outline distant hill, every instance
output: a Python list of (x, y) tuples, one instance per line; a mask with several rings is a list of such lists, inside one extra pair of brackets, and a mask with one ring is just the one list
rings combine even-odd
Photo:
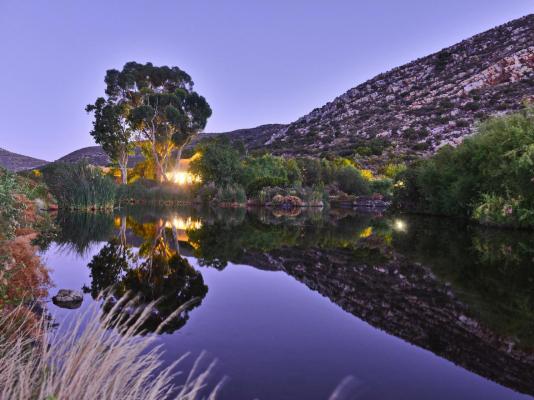
[(31, 169), (37, 168), (44, 165), (48, 163), (47, 161), (38, 159), (15, 153), (8, 151), (4, 149), (0, 148), (0, 166), (8, 170), (16, 172)]
[(377, 76), (349, 90), (332, 101), (274, 133), (264, 146), (277, 154), (308, 154), (319, 155), (331, 152), (346, 155), (357, 153), (369, 155), (386, 146), (393, 155), (431, 152), (446, 143), (456, 144), (471, 132), (476, 122), (492, 115), (507, 113), (520, 108), (524, 100), (534, 100), (534, 13), (472, 37), (450, 47)]
[[(286, 126), (281, 124), (271, 124), (269, 125), (264, 125), (253, 128), (235, 130), (235, 131), (220, 133), (204, 133), (200, 135), (193, 141), (189, 147), (189, 151), (200, 141), (222, 135), (227, 135), (231, 140), (238, 141), (242, 141), (247, 148), (259, 148), (275, 133)], [(91, 164), (101, 166), (106, 166), (110, 164), (110, 159), (104, 152), (100, 146), (90, 146), (72, 152), (55, 161), (61, 162), (74, 163), (84, 159)], [(130, 156), (129, 161), (129, 167), (132, 167), (144, 159), (139, 149), (134, 156)]]
[[(110, 159), (100, 146), (90, 146), (72, 152), (56, 160), (58, 162), (75, 163), (84, 160), (91, 164), (99, 166), (107, 166), (111, 163)], [(143, 160), (143, 157), (139, 150), (137, 150), (135, 155), (129, 157), (128, 167), (133, 167), (139, 162)]]

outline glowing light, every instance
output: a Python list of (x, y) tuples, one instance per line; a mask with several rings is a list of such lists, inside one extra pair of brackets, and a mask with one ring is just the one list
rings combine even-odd
[(202, 228), (202, 222), (199, 220), (195, 220), (190, 217), (186, 218), (180, 217), (174, 217), (171, 221), (167, 221), (165, 226), (168, 228), (174, 228), (178, 230), (196, 230)]
[(359, 237), (362, 238), (366, 238), (370, 237), (373, 233), (373, 228), (371, 227), (367, 227), (362, 231), (360, 232)]
[(405, 232), (406, 232), (407, 228), (407, 226), (405, 222), (399, 219), (395, 219), (393, 225), (393, 226), (396, 231)]
[(394, 185), (394, 187), (399, 188), (401, 188), (405, 186), (405, 185), (404, 181), (401, 180), (397, 181)]
[(179, 185), (185, 185), (202, 182), (199, 176), (183, 171), (174, 171), (167, 174), (167, 176), (168, 180)]

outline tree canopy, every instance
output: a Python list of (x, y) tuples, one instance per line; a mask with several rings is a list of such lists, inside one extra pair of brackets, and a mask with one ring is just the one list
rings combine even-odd
[[(95, 111), (95, 119), (93, 135), (113, 159), (117, 146), (123, 138), (118, 132), (124, 120), (129, 132), (134, 134), (134, 139), (148, 143), (155, 166), (156, 176), (159, 181), (166, 180), (167, 170), (180, 160), (183, 148), (190, 142), (193, 137), (204, 129), (212, 111), (205, 98), (193, 90), (194, 83), (189, 75), (178, 67), (155, 66), (151, 63), (141, 64), (134, 62), (127, 62), (121, 71), (114, 69), (108, 70), (105, 77), (106, 88), (105, 93), (108, 98), (98, 98), (94, 105), (87, 106), (88, 111)], [(175, 160), (172, 154), (176, 154)]]

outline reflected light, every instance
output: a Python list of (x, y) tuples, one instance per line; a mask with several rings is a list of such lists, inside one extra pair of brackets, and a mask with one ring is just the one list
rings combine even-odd
[(199, 230), (202, 226), (202, 222), (199, 220), (194, 220), (190, 217), (186, 218), (179, 217), (175, 217), (170, 221), (166, 221), (166, 228), (174, 228), (178, 230)]

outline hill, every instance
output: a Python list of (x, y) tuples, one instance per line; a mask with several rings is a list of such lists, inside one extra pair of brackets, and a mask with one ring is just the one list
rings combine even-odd
[(44, 165), (48, 163), (47, 161), (38, 159), (15, 153), (8, 151), (4, 149), (0, 148), (0, 166), (8, 170), (17, 172), (30, 169), (37, 168)]
[(520, 108), (523, 101), (534, 98), (534, 13), (470, 38), (450, 47), (377, 76), (349, 90), (332, 101), (274, 133), (264, 145), (277, 154), (308, 154), (319, 155), (332, 152), (343, 155), (357, 154), (372, 159), (383, 152), (407, 156), (431, 152), (447, 143), (456, 144), (471, 132), (476, 122), (489, 116), (506, 113)]

